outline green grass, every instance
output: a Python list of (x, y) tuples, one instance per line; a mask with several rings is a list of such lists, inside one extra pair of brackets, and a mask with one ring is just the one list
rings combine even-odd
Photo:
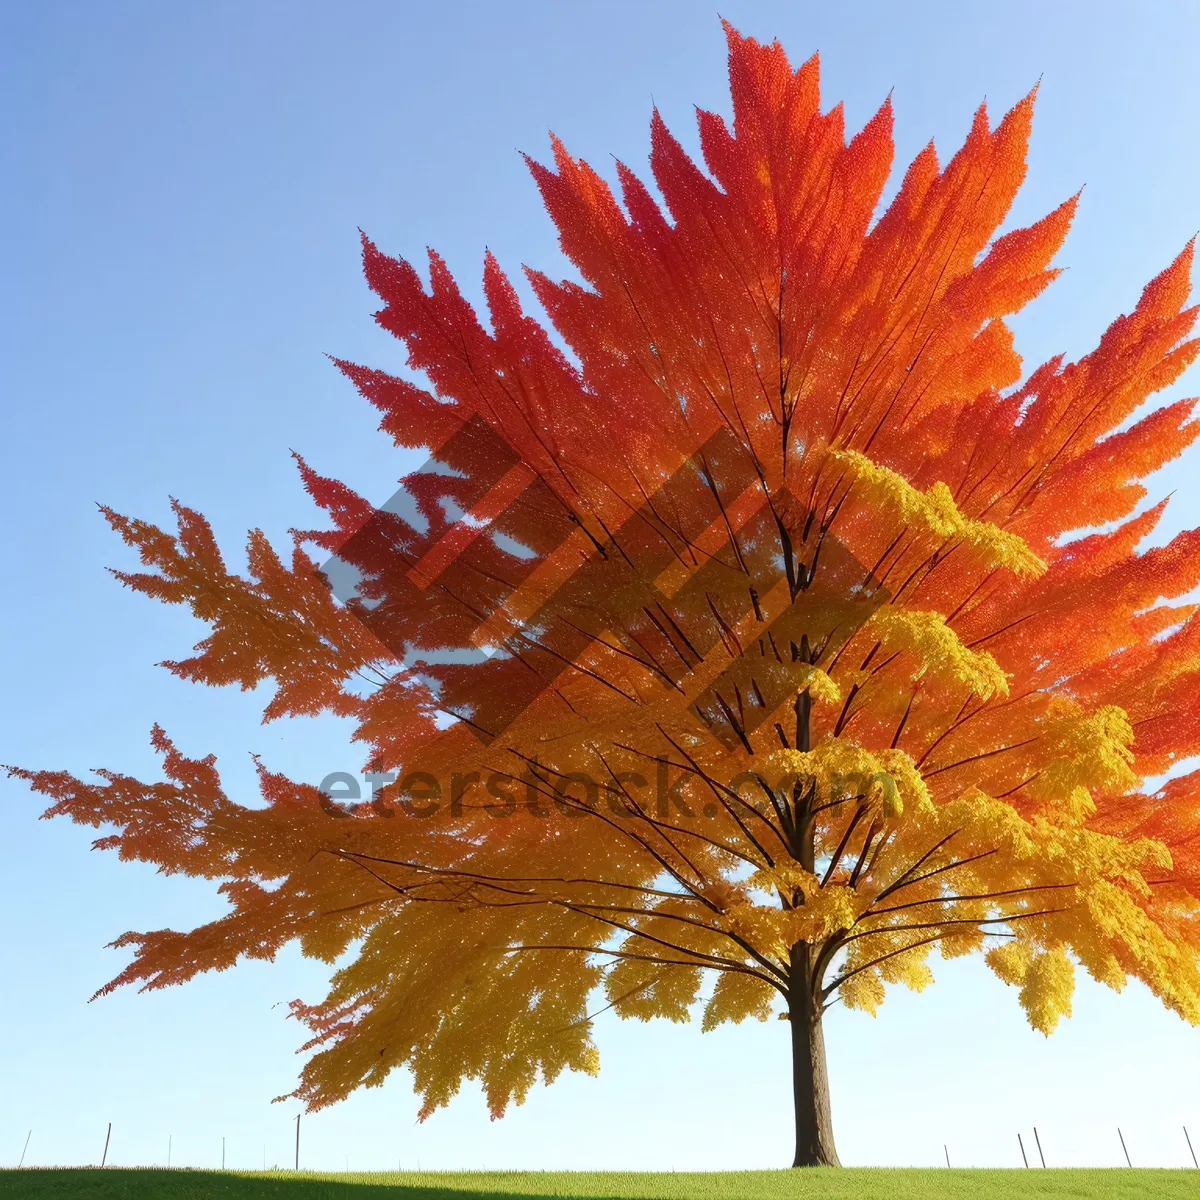
[(425, 1172), (356, 1173), (232, 1172), (112, 1168), (98, 1169), (35, 1169), (0, 1171), (0, 1195), (52, 1200), (65, 1198), (189, 1200), (194, 1197), (271, 1198), (366, 1200), (386, 1195), (397, 1200), (503, 1200), (507, 1198), (602, 1200), (985, 1200), (1006, 1200), (1016, 1197), (1060, 1197), (1064, 1200), (1196, 1200), (1200, 1195), (1200, 1172), (1184, 1170), (1078, 1169), (1063, 1170), (891, 1169), (856, 1168), (704, 1173), (616, 1172)]

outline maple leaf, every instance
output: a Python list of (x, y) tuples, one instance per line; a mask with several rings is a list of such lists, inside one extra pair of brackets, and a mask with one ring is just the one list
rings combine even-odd
[(342, 362), (398, 446), (430, 448), (430, 467), (403, 480), (407, 503), (378, 508), (301, 462), (302, 480), (330, 524), (298, 538), (289, 562), (253, 533), (247, 576), (227, 570), (204, 517), (178, 505), (178, 534), (107, 513), (147, 570), (117, 576), (135, 590), (192, 608), (212, 632), (173, 672), (196, 683), (273, 686), (267, 719), (328, 711), (352, 718), (371, 769), (396, 775), (371, 801), (348, 809), (260, 764), (261, 805), (229, 800), (211, 759), (189, 760), (156, 728), (166, 781), (17, 770), (53, 802), (47, 813), (110, 830), (98, 844), (170, 870), (218, 880), (230, 910), (200, 929), (125, 934), (133, 960), (108, 986), (163, 987), (297, 941), (305, 953), (338, 965), (325, 999), (292, 1008), (313, 1034), (296, 1096), (316, 1109), (410, 1067), (426, 1116), (475, 1079), (495, 1116), (565, 1070), (597, 1070), (591, 1031), (597, 994), (621, 1017), (738, 1022), (780, 1008), (789, 1019), (797, 1094), (795, 1163), (836, 1163), (821, 1017), (834, 1000), (874, 1013), (892, 985), (927, 986), (930, 954), (982, 953), (1044, 1033), (1069, 1012), (1075, 963), (1113, 988), (1137, 977), (1184, 1019), (1200, 1023), (1200, 771), (1145, 784), (1200, 750), (1200, 616), (1179, 599), (1200, 583), (1200, 532), (1141, 552), (1164, 507), (1138, 512), (1146, 477), (1195, 439), (1191, 400), (1132, 415), (1194, 360), (1190, 244), (1078, 363), (1054, 360), (1024, 376), (1005, 321), (1048, 285), (1075, 199), (1028, 228), (996, 236), (1024, 176), (1033, 94), (993, 126), (981, 107), (962, 148), (943, 168), (927, 146), (873, 224), (892, 161), (890, 101), (847, 143), (841, 107), (820, 111), (816, 58), (793, 70), (781, 49), (727, 31), (734, 121), (699, 113), (704, 171), (653, 115), (650, 165), (666, 210), (622, 163), (619, 194), (555, 140), (553, 167), (529, 163), (579, 282), (526, 274), (556, 336), (526, 312), (496, 260), (484, 260), (487, 329), (434, 253), (426, 287), (413, 267), (363, 242), (366, 278), (383, 302), (378, 318), (433, 389)]

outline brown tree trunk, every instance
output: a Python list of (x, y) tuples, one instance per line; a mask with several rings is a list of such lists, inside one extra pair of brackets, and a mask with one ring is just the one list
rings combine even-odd
[(790, 984), (789, 1014), (791, 1030), (794, 1107), (796, 1140), (793, 1166), (840, 1166), (834, 1141), (830, 1104), (829, 1084), (821, 1016), (812, 999), (810, 948), (804, 943), (793, 948)]
[[(829, 1084), (821, 1016), (820, 979), (814, 979), (814, 958), (818, 949), (800, 941), (791, 947), (788, 986), (792, 1052), (794, 1115), (796, 1138), (793, 1166), (840, 1166), (834, 1141), (830, 1107)], [(802, 797), (797, 793), (796, 829), (793, 835), (793, 852), (800, 865), (809, 872), (815, 871), (815, 844), (812, 805), (815, 789), (815, 782)], [(797, 750), (808, 751), (811, 745), (811, 697), (806, 689), (798, 696), (795, 705)], [(802, 661), (815, 661), (805, 634), (799, 647)]]

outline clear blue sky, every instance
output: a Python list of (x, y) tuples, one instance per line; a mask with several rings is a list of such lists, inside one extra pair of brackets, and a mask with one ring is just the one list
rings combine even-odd
[[(554, 235), (516, 150), (546, 154), (548, 128), (607, 173), (614, 155), (642, 167), (652, 100), (692, 147), (692, 104), (726, 109), (723, 43), (714, 5), (683, 2), (73, 3), (42, 0), (0, 10), (3, 300), (0, 365), (3, 542), (0, 762), (152, 774), (148, 729), (158, 719), (190, 754), (218, 753), (234, 794), (251, 785), (247, 751), (312, 782), (359, 764), (335, 722), (261, 728), (252, 697), (189, 688), (152, 665), (187, 650), (199, 632), (189, 617), (124, 592), (103, 570), (130, 563), (93, 506), (164, 520), (172, 494), (210, 515), (234, 562), (251, 525), (279, 538), (311, 517), (287, 451), (383, 500), (405, 465), (324, 353), (397, 368), (403, 352), (375, 328), (358, 261), (358, 226), (389, 251), (414, 256), (435, 245), (474, 295), (485, 244), (506, 264), (561, 268)], [(723, 14), (759, 38), (779, 35), (795, 61), (821, 50), (825, 103), (842, 100), (856, 129), (894, 87), (900, 165), (930, 137), (952, 152), (984, 96), (998, 114), (1041, 77), (1029, 178), (1012, 219), (1034, 219), (1086, 184), (1078, 223), (1060, 259), (1068, 273), (1016, 325), (1029, 365), (1057, 351), (1081, 354), (1200, 226), (1200, 7), (1193, 3), (721, 3)], [(211, 888), (89, 852), (89, 830), (34, 820), (41, 807), (22, 787), (4, 783), (1, 806), (0, 1163), (15, 1163), (30, 1127), (29, 1163), (97, 1162), (110, 1119), (115, 1163), (164, 1162), (170, 1134), (176, 1163), (217, 1165), (224, 1135), (231, 1167), (290, 1162), (295, 1106), (269, 1103), (292, 1086), (301, 1034), (280, 1002), (319, 995), (323, 971), (292, 953), (155, 995), (86, 1000), (124, 961), (102, 945), (124, 930), (196, 923), (219, 910)], [(1119, 1123), (1137, 1164), (1183, 1165), (1185, 1121), (1200, 1146), (1200, 1038), (1134, 985), (1121, 997), (1084, 983), (1072, 1019), (1049, 1042), (1027, 1029), (1013, 997), (977, 962), (958, 962), (924, 996), (895, 995), (877, 1018), (834, 1012), (829, 1036), (837, 1135), (844, 1162), (937, 1164), (1019, 1164), (1016, 1134), (1037, 1124), (1051, 1164), (1120, 1164)], [(567, 1079), (494, 1124), (474, 1087), (420, 1128), (406, 1077), (305, 1121), (303, 1162), (311, 1167), (724, 1166), (785, 1164), (791, 1151), (785, 1024), (718, 1031), (602, 1019), (597, 1026), (604, 1067), (599, 1079)], [(1177, 492), (1163, 532), (1200, 523), (1196, 456), (1161, 473), (1155, 490)]]

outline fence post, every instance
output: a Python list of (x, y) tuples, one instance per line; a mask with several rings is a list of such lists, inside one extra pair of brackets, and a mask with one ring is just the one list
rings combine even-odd
[(111, 1132), (111, 1120), (108, 1124), (104, 1149), (102, 1159), (101, 1168), (105, 1167)]
[(1198, 1163), (1195, 1151), (1190, 1140), (1190, 1136), (1185, 1125), (1183, 1128), (1189, 1151), (1193, 1159), (1194, 1166), (1200, 1167), (1200, 1163)]
[(1018, 1132), (1018, 1141), (1025, 1168), (1029, 1167), (1028, 1159), (1024, 1150), (1023, 1141), (1020, 1134)]
[(1123, 1135), (1119, 1127), (1118, 1128), (1118, 1133), (1122, 1148), (1127, 1162), (1127, 1166), (1131, 1168), (1132, 1166), (1126, 1145), (1124, 1142)]
[(1040, 1142), (1040, 1138), (1036, 1127), (1033, 1127), (1036, 1142), (1039, 1155), (1043, 1169), (1046, 1167), (1044, 1156)]
[(23, 1163), (31, 1136), (32, 1131), (31, 1128), (27, 1135), (26, 1141), (23, 1148), (19, 1163), (19, 1169), (23, 1167)]

